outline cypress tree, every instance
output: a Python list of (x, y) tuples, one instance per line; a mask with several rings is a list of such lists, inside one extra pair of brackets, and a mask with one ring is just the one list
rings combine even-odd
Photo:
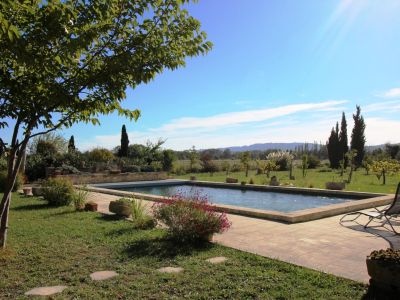
[(349, 150), (348, 143), (347, 126), (347, 122), (345, 117), (345, 113), (343, 111), (342, 116), (341, 125), (339, 137), (340, 151), (340, 160), (344, 160), (344, 167), (346, 168), (348, 164), (348, 159), (346, 158), (346, 154)]
[(75, 142), (74, 143), (74, 138), (73, 134), (70, 138), (69, 142), (68, 143), (68, 153), (72, 153), (76, 151)]
[(363, 116), (361, 115), (361, 111), (360, 106), (356, 106), (356, 114), (353, 114), (354, 126), (352, 131), (351, 140), (351, 150), (357, 150), (357, 154), (354, 160), (356, 168), (360, 167), (362, 163), (365, 153), (365, 145), (366, 141), (365, 134), (365, 129), (366, 127)]
[(124, 157), (128, 156), (128, 152), (129, 142), (128, 136), (127, 134), (125, 125), (122, 126), (121, 135), (121, 144), (119, 154), (120, 157)]
[(327, 143), (328, 156), (330, 163), (331, 168), (337, 169), (340, 165), (340, 153), (339, 132), (339, 127), (337, 122), (336, 124), (336, 129), (332, 128), (330, 136)]

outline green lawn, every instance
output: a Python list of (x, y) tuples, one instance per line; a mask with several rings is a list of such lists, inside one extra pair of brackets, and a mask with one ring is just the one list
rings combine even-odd
[[(167, 239), (163, 230), (159, 229), (140, 231), (133, 229), (131, 222), (102, 217), (99, 213), (75, 212), (72, 207), (48, 208), (42, 200), (14, 195), (12, 203), (8, 247), (6, 251), (0, 251), (0, 299), (24, 298), (23, 292), (38, 286), (59, 285), (68, 285), (69, 289), (51, 299), (361, 299), (366, 292), (366, 286), (341, 278), (270, 259), (211, 244), (201, 248), (194, 248), (187, 246), (177, 246)], [(88, 276), (92, 272), (109, 269), (117, 271), (121, 276), (102, 282), (92, 282)], [(185, 269), (182, 274), (162, 274), (157, 272), (158, 267), (179, 266)], [(230, 259), (223, 264), (211, 265), (204, 260), (213, 256), (225, 256)]]
[[(330, 181), (342, 181), (348, 178), (348, 174), (346, 172), (342, 178), (339, 172), (325, 169), (315, 169), (307, 170), (307, 175), (303, 178), (302, 173), (300, 169), (293, 169), (293, 175), (295, 176), (295, 180), (289, 180), (289, 172), (285, 171), (271, 172), (271, 176), (276, 175), (281, 184), (287, 185), (292, 184), (299, 187), (304, 187), (325, 188), (325, 182)], [(382, 185), (382, 180), (379, 181), (377, 177), (374, 174), (366, 175), (364, 170), (359, 170), (355, 172), (354, 171), (351, 183), (346, 186), (346, 190), (353, 191), (357, 191), (383, 193), (395, 193), (397, 185), (400, 180), (400, 174), (388, 176), (386, 185)], [(198, 180), (225, 182), (226, 176), (226, 172), (217, 172), (212, 175), (209, 173), (204, 173), (188, 174), (179, 176), (175, 175), (172, 177), (182, 179), (188, 179), (192, 176), (196, 176)], [(245, 172), (241, 172), (229, 173), (229, 177), (238, 178), (239, 182), (244, 181), (249, 182), (250, 178), (253, 178), (255, 184), (267, 184), (270, 180), (264, 175), (256, 175), (256, 171), (252, 170), (247, 178), (245, 176)]]

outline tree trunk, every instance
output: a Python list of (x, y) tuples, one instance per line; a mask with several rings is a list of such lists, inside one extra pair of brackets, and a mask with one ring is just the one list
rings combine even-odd
[[(14, 184), (16, 176), (13, 179), (13, 172), (14, 166), (13, 167), (13, 168), (9, 168), (4, 194), (1, 201), (0, 206), (0, 248), (5, 248), (6, 244), (7, 233), (8, 225), (8, 220), (9, 206), (10, 204), (12, 191)], [(15, 164), (10, 160), (14, 160), (11, 156), (9, 159), (9, 165), (10, 163)]]
[(4, 211), (1, 216), (0, 225), (0, 249), (4, 249), (6, 245), (7, 236), (8, 222), (9, 205), (11, 200), (11, 193), (9, 192), (7, 197), (5, 193), (2, 200), (2, 202), (5, 201), (5, 207)]
[(386, 183), (386, 173), (384, 169), (382, 172), (383, 181), (383, 185), (387, 184)]
[(10, 154), (8, 160), (8, 169), (4, 195), (0, 203), (0, 248), (5, 248), (8, 228), (8, 220), (9, 208), (11, 200), (11, 196), (12, 192), (21, 163), (23, 154), (25, 150), (28, 139), (26, 139), (19, 149), (17, 148), (11, 149)]

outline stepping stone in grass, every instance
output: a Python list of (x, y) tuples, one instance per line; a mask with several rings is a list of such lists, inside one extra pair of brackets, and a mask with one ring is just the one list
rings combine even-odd
[(158, 269), (159, 272), (164, 273), (179, 273), (183, 271), (183, 268), (177, 267), (165, 267)]
[(52, 295), (57, 293), (61, 293), (67, 286), (50, 286), (46, 287), (38, 287), (25, 292), (25, 295), (42, 296), (47, 296)]
[(99, 272), (95, 272), (91, 274), (90, 275), (91, 279), (97, 281), (99, 281), (109, 279), (114, 277), (118, 275), (119, 274), (114, 271), (97, 271)]
[(215, 257), (207, 259), (206, 261), (211, 263), (214, 264), (218, 264), (226, 261), (227, 259), (228, 258), (222, 256), (220, 257)]

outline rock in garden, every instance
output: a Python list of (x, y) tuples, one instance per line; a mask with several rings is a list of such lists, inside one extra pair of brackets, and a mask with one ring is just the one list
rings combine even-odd
[(119, 274), (114, 271), (97, 271), (99, 272), (95, 272), (91, 274), (90, 275), (91, 279), (97, 281), (99, 281), (109, 279), (114, 277), (118, 275)]
[(220, 257), (215, 257), (207, 259), (206, 261), (212, 263), (212, 264), (216, 264), (221, 263), (226, 261), (227, 259), (227, 258), (222, 256)]
[(67, 286), (50, 286), (46, 287), (39, 287), (32, 289), (29, 291), (25, 293), (25, 295), (42, 296), (47, 296), (52, 295), (57, 293), (61, 293)]
[(183, 271), (183, 268), (179, 267), (165, 267), (158, 269), (159, 272), (164, 273), (179, 273)]

